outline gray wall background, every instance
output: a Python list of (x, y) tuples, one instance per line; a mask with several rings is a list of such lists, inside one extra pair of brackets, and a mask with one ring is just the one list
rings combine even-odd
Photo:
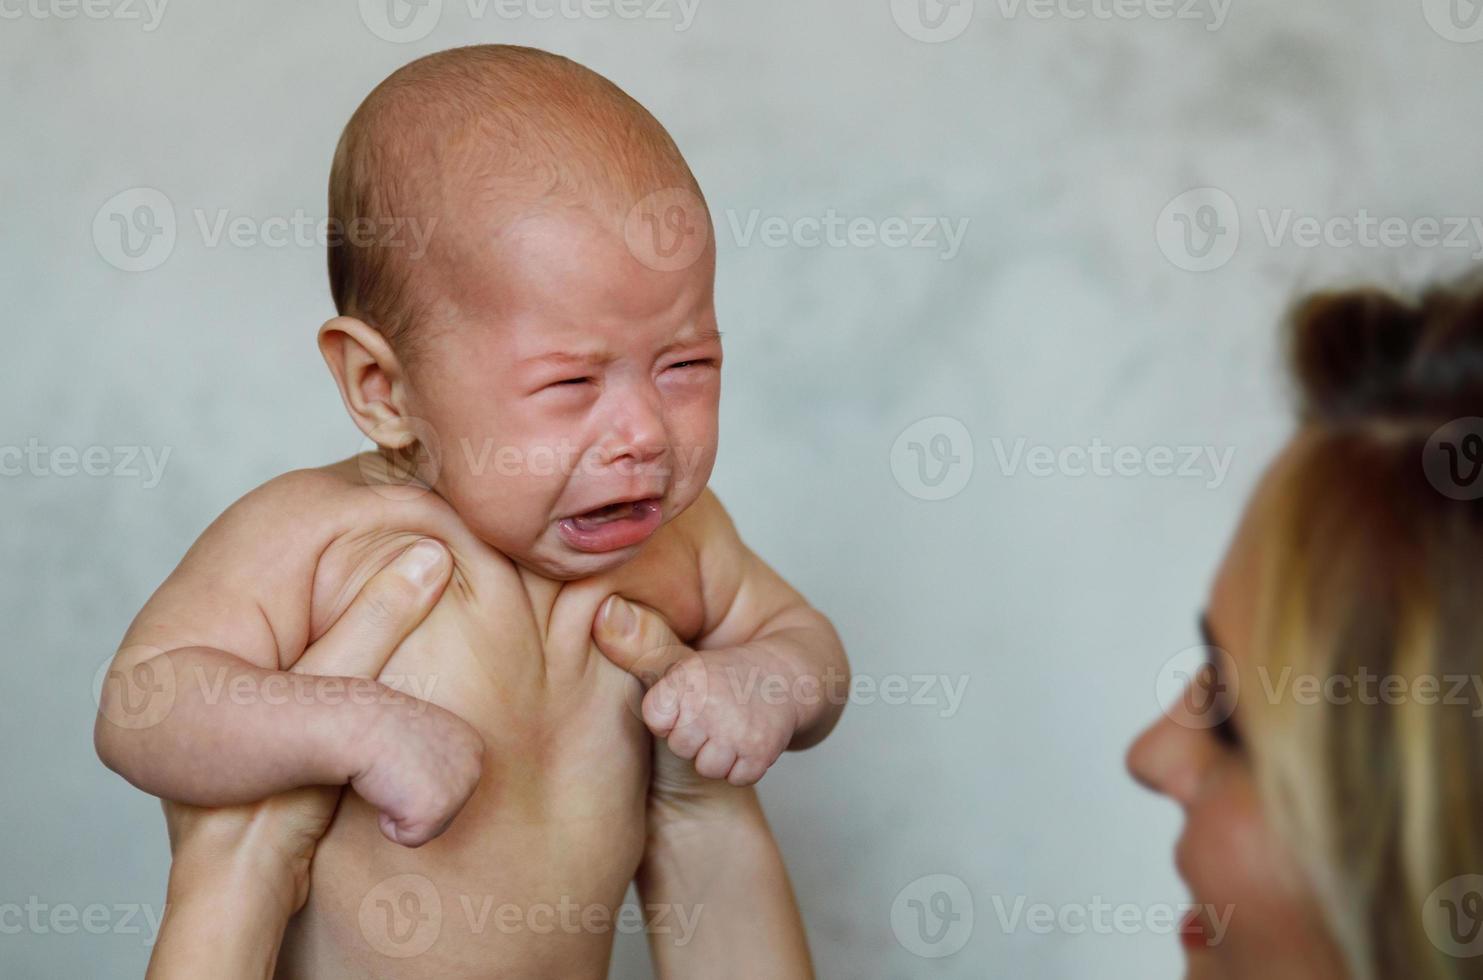
[[(1483, 216), (1478, 103), (1483, 29), (1430, 0), (1199, 0), (1174, 19), (1184, 1), (1127, 0), (1110, 19), (1083, 3), (869, 0), (642, 2), (650, 16), (623, 19), (602, 3), (454, 0), (408, 9), (408, 40), (389, 39), (384, 2), (169, 2), (161, 12), (123, 0), (0, 0), (1, 329), (0, 446), (33, 449), (39, 464), (0, 477), (0, 602), (7, 641), (0, 697), (0, 971), (7, 976), (140, 976), (162, 899), (168, 855), (157, 804), (101, 768), (91, 748), (94, 679), (133, 614), (205, 525), (244, 491), (280, 472), (352, 454), (360, 444), (312, 344), (330, 309), (319, 244), (209, 241), (200, 222), (321, 217), (329, 158), (340, 128), (362, 96), (393, 68), (427, 51), (486, 40), (536, 44), (571, 56), (614, 78), (669, 125), (707, 190), (720, 234), (719, 304), (729, 347), (717, 487), (750, 543), (836, 620), (862, 678), (966, 678), (962, 703), (900, 704), (862, 695), (825, 747), (783, 760), (761, 789), (795, 880), (823, 977), (1176, 976), (1181, 957), (1157, 910), (1186, 898), (1170, 864), (1178, 811), (1136, 789), (1121, 769), (1125, 744), (1155, 714), (1161, 667), (1196, 641), (1195, 614), (1246, 493), (1289, 429), (1275, 323), (1296, 291), (1337, 280), (1411, 281), (1473, 262), (1483, 240), (1470, 226), (1460, 247), (1432, 245), (1424, 224), (1387, 243), (1268, 234), (1283, 219)], [(1019, 900), (1060, 910), (1127, 902), (1145, 925), (1122, 933), (1003, 924)], [(750, 220), (825, 218), (862, 219), (852, 243), (746, 236)], [(1098, 445), (1129, 449), (1131, 475), (1081, 475), (1073, 457), (1044, 469), (1016, 454)], [(925, 247), (887, 247), (867, 237), (925, 217), (968, 229), (956, 254), (939, 231)], [(1231, 453), (1228, 474), (1160, 475), (1157, 446)], [(908, 902), (943, 893), (959, 918), (935, 946), (914, 929)], [(131, 260), (111, 215), (132, 221), (141, 203), (165, 234)], [(107, 446), (106, 476), (71, 475), (65, 449)], [(112, 447), (170, 453), (157, 484)], [(614, 976), (646, 975), (641, 942), (623, 940)]]

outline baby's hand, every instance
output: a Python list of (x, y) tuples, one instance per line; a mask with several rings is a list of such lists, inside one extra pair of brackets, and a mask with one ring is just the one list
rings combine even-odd
[(799, 723), (799, 711), (787, 673), (765, 653), (745, 646), (696, 652), (678, 639), (661, 617), (614, 596), (602, 605), (593, 635), (603, 653), (649, 687), (641, 706), (641, 717), (655, 737), (666, 740), (672, 754), (693, 761), (698, 775), (744, 786), (757, 782), (791, 742)]
[(363, 740), (359, 758), (367, 760), (350, 782), (357, 793), (380, 812), (378, 822), (382, 833), (393, 842), (415, 848), (442, 834), (475, 790), (481, 774), (483, 741), (469, 724), (441, 707), (399, 694), (393, 703), (376, 706), (384, 712)]

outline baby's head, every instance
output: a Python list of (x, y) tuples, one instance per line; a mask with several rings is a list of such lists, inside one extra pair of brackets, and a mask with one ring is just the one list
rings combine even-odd
[(541, 574), (566, 579), (595, 574), (630, 560), (653, 531), (695, 502), (709, 478), (715, 456), (722, 353), (713, 305), (714, 242), (699, 187), (674, 142), (650, 114), (608, 80), (564, 58), (523, 47), (477, 46), (436, 53), (397, 70), (367, 97), (348, 124), (335, 154), (330, 183), (330, 215), (343, 236), (329, 251), (331, 285), (339, 316), (322, 327), (319, 343), (355, 423), (385, 451), (402, 453), (484, 541)]

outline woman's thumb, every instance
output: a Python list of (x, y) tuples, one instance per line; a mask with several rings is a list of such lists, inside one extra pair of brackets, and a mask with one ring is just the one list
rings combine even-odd
[(613, 594), (599, 607), (592, 634), (601, 652), (617, 665), (638, 678), (647, 690), (674, 663), (693, 651), (673, 631), (665, 620), (652, 610)]

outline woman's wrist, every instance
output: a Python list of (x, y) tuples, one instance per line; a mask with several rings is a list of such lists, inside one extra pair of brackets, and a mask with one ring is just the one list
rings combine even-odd
[(218, 902), (266, 910), (285, 921), (297, 910), (298, 881), (295, 871), (280, 851), (260, 841), (245, 839), (228, 847), (184, 846), (173, 855), (167, 890), (167, 901)]
[(648, 835), (652, 844), (682, 839), (697, 833), (713, 833), (727, 825), (738, 827), (766, 825), (755, 790), (751, 787), (737, 787), (717, 781), (693, 792), (651, 795), (648, 807)]
[(201, 964), (211, 964), (210, 975), (223, 980), (254, 980), (271, 977), (286, 926), (296, 907), (293, 872), (267, 848), (251, 847), (227, 848), (184, 848), (176, 854), (170, 873), (164, 918), (146, 980), (192, 980), (201, 975)]

